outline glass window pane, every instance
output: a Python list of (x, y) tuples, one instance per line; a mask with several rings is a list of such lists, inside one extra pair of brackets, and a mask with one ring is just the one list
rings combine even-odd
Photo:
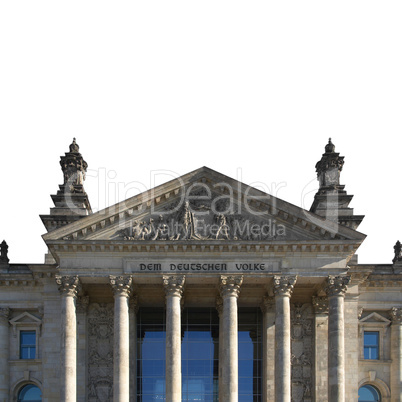
[(376, 388), (370, 385), (365, 385), (359, 389), (358, 396), (358, 401), (361, 402), (376, 402), (381, 401), (381, 399), (380, 394)]
[(369, 331), (365, 331), (364, 334), (364, 359), (379, 359), (379, 332)]
[(34, 331), (21, 331), (20, 334), (20, 358), (23, 359), (35, 359), (36, 351), (36, 332)]
[(32, 384), (31, 384), (24, 386), (21, 390), (18, 395), (18, 401), (25, 402), (35, 402), (42, 401), (42, 399), (41, 390), (36, 386)]

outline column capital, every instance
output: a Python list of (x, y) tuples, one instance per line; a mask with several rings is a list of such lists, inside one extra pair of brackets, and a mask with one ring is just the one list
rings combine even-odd
[(339, 296), (344, 297), (347, 290), (347, 286), (350, 281), (350, 276), (348, 275), (336, 275), (338, 276), (328, 275), (324, 290), (328, 297), (335, 296)]
[(394, 307), (393, 306), (390, 313), (393, 324), (402, 324), (402, 308)]
[(328, 297), (324, 296), (313, 296), (312, 298), (312, 302), (315, 314), (328, 314)]
[(163, 275), (163, 283), (165, 291), (166, 296), (177, 296), (181, 298), (183, 294), (184, 288), (185, 279), (185, 275)]
[(129, 297), (131, 292), (132, 281), (132, 277), (130, 276), (116, 276), (110, 275), (109, 278), (110, 284), (112, 288), (115, 297), (116, 296), (122, 296)]
[(233, 296), (238, 297), (240, 292), (240, 288), (243, 282), (243, 276), (232, 275), (230, 276), (221, 275), (220, 278), (219, 289), (220, 287), (220, 294), (222, 298), (224, 298), (228, 296)]
[(0, 308), (0, 322), (3, 321), (8, 323), (8, 322), (10, 315), (10, 308), (6, 307), (7, 308)]
[(58, 285), (58, 288), (62, 296), (70, 296), (76, 298), (77, 294), (81, 289), (81, 284), (78, 276), (77, 275), (73, 276), (67, 276), (55, 275), (56, 284)]
[(297, 278), (297, 276), (295, 275), (292, 275), (288, 276), (274, 276), (273, 281), (273, 288), (275, 296), (282, 296), (291, 297)]
[(264, 296), (260, 306), (262, 313), (265, 313), (269, 311), (270, 310), (272, 310), (275, 303), (275, 301), (274, 297), (268, 296)]

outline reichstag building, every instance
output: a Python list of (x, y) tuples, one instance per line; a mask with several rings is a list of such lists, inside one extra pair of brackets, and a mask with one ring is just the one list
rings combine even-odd
[(20, 264), (9, 261), (7, 241), (1, 242), (0, 271), (0, 401), (103, 402), (197, 401), (214, 402), (335, 402), (402, 401), (402, 259), (401, 244), (390, 238), (390, 253), (380, 265), (359, 265), (355, 253), (366, 237), (357, 230), (364, 217), (349, 207), (352, 198), (339, 181), (344, 162), (330, 139), (315, 167), (319, 188), (309, 211), (264, 193), (208, 168), (204, 167), (93, 214), (84, 184), (87, 167), (75, 139), (60, 161), (64, 181), (52, 197), (54, 205), (48, 214), (40, 215), (47, 232), (42, 237), (48, 248), (44, 264)]

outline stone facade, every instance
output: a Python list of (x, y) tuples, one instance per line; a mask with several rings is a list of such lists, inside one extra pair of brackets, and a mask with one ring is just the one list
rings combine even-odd
[[(343, 161), (330, 140), (316, 168), (320, 186), (311, 209), (307, 211), (263, 193), (207, 168), (202, 168), (102, 211), (93, 214), (83, 186), (87, 166), (74, 140), (61, 162), (64, 181), (56, 195), (52, 196), (55, 206), (48, 215), (41, 216), (48, 233), (43, 236), (49, 251), (43, 264), (17, 264), (9, 262), (7, 242), (1, 243), (0, 268), (0, 402), (17, 400), (23, 387), (32, 383), (41, 390), (43, 401), (142, 401), (137, 361), (141, 360), (143, 334), (137, 329), (138, 315), (142, 308), (163, 309), (166, 350), (164, 374), (164, 401), (181, 402), (183, 391), (182, 376), (183, 308), (217, 308), (219, 315), (219, 334), (213, 340), (219, 344), (216, 398), (223, 402), (237, 402), (241, 393), (239, 366), (242, 344), (237, 336), (241, 326), (237, 313), (243, 308), (261, 307), (262, 325), (249, 333), (255, 348), (255, 367), (261, 359), (262, 367), (253, 383), (254, 401), (312, 402), (327, 401), (357, 401), (359, 388), (370, 385), (381, 395), (381, 401), (402, 401), (402, 255), (400, 242), (395, 245), (393, 264), (359, 265), (354, 254), (366, 237), (356, 230), (363, 218), (348, 207), (351, 197), (339, 182)], [(374, 344), (367, 344), (368, 334), (378, 341)], [(25, 334), (35, 341), (26, 344)]]

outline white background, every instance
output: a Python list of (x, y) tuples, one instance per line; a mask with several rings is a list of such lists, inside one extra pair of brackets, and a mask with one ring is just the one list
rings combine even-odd
[[(47, 214), (52, 204), (49, 194), (55, 194), (62, 179), (59, 160), (75, 136), (89, 168), (85, 187), (95, 211), (151, 187), (205, 165), (248, 184), (262, 183), (273, 195), (309, 210), (316, 187), (315, 163), (320, 160), (329, 136), (345, 159), (341, 180), (349, 194), (355, 195), (351, 204), (357, 214), (367, 215), (358, 230), (369, 235), (358, 252), (361, 263), (391, 263), (395, 241), (402, 238), (401, 211), (402, 5), (400, 1), (162, 1), (38, 1), (1, 1), (0, 6), (0, 128), (1, 136), (0, 173), (0, 240), (8, 241), (11, 263), (42, 262), (46, 248), (41, 236), (45, 231), (38, 214)], [(167, 170), (173, 173), (158, 176), (155, 184), (151, 179), (153, 170)]]

